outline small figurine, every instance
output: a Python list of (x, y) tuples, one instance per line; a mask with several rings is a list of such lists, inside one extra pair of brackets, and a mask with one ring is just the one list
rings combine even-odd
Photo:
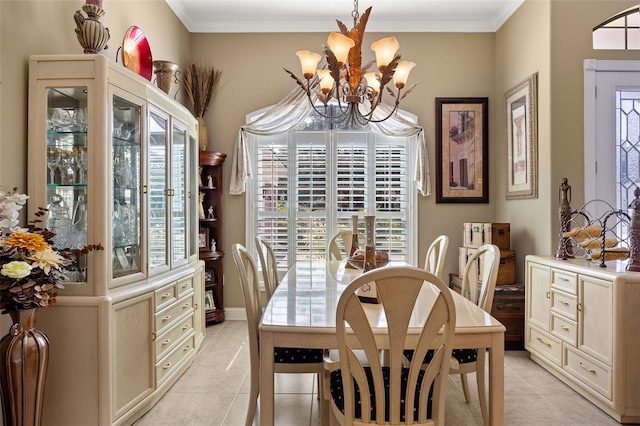
[(199, 194), (199, 202), (200, 200), (199, 209), (199, 215), (200, 219), (205, 219), (205, 214), (203, 204), (205, 193), (201, 192)]
[(211, 205), (208, 209), (208, 212), (207, 219), (215, 219), (215, 217), (213, 211), (214, 210), (212, 206)]
[(213, 253), (214, 252), (217, 250), (216, 247), (216, 243), (215, 239), (211, 239), (211, 242), (210, 249)]
[(211, 175), (208, 175), (207, 180), (208, 178), (208, 188), (213, 188), (213, 180)]

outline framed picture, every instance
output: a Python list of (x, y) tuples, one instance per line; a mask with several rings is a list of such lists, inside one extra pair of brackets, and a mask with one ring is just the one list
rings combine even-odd
[(198, 240), (198, 246), (201, 251), (205, 251), (209, 249), (209, 229), (203, 227), (199, 229)]
[(204, 302), (206, 312), (207, 311), (214, 310), (216, 309), (214, 300), (213, 291), (214, 290), (207, 290), (205, 293)]
[(206, 269), (204, 273), (204, 277), (205, 281), (207, 281), (212, 282), (213, 280), (214, 274), (212, 269)]
[(505, 93), (506, 113), (507, 148), (507, 174), (506, 199), (525, 199), (538, 197), (537, 136), (537, 72), (527, 78)]
[(488, 98), (436, 98), (436, 203), (488, 203)]

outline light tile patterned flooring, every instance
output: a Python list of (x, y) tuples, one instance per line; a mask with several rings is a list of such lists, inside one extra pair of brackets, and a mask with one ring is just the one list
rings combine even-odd
[[(250, 370), (246, 321), (227, 321), (221, 324), (207, 327), (204, 345), (193, 364), (152, 410), (134, 424), (137, 426), (243, 426), (249, 399), (249, 380)], [(524, 426), (568, 426), (572, 425), (591, 426), (619, 425), (613, 419), (529, 359), (527, 351), (505, 351), (505, 425)], [(315, 378), (313, 374), (278, 374), (275, 381), (276, 395), (275, 400), (276, 426), (320, 426)], [(453, 426), (467, 426), (482, 425), (476, 389), (475, 374), (469, 374), (472, 403), (465, 403), (458, 376), (449, 379), (446, 407), (446, 424)], [(258, 425), (259, 410), (253, 425)]]

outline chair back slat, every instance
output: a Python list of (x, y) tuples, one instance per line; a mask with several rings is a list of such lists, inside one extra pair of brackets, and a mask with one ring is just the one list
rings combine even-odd
[(273, 249), (270, 243), (260, 237), (256, 237), (255, 240), (256, 246), (258, 253), (262, 271), (263, 279), (267, 300), (269, 300), (279, 284), (279, 281), (276, 258)]
[(444, 271), (444, 264), (448, 247), (449, 239), (447, 235), (441, 235), (435, 239), (428, 248), (426, 256), (424, 269), (442, 279), (443, 269)]

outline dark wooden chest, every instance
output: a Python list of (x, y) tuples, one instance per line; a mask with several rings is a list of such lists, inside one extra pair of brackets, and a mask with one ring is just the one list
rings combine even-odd
[[(506, 327), (505, 336), (505, 349), (510, 350), (519, 350), (524, 349), (525, 297), (524, 284), (496, 285), (492, 307), (491, 315), (499, 321)], [(461, 278), (455, 274), (449, 274), (450, 281), (449, 284), (452, 289), (458, 292), (461, 292)]]

